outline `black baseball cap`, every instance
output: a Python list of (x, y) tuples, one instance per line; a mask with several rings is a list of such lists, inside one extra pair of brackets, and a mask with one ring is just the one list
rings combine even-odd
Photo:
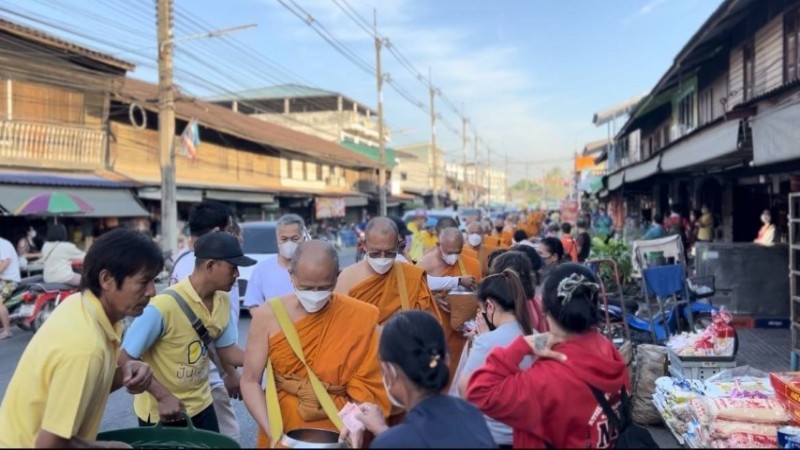
[(244, 255), (237, 238), (230, 234), (225, 232), (212, 232), (204, 235), (195, 242), (195, 257), (202, 259), (223, 260), (240, 267), (245, 267), (255, 265), (257, 261)]
[(403, 220), (398, 217), (394, 216), (388, 217), (394, 222), (398, 230), (400, 236), (404, 237), (414, 234), (409, 230), (408, 230), (407, 226)]

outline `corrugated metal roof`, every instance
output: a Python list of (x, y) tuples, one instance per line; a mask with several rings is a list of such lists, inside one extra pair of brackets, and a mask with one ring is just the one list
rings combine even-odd
[(128, 183), (112, 181), (96, 175), (88, 174), (61, 174), (34, 172), (14, 171), (0, 171), (0, 183), (8, 184), (29, 185), (63, 186), (76, 187), (94, 187), (117, 188), (129, 188), (135, 185), (132, 183)]
[(236, 92), (232, 94), (225, 94), (206, 98), (207, 101), (240, 100), (262, 100), (292, 98), (325, 97), (334, 96), (339, 96), (339, 93), (308, 86), (296, 84), (283, 84), (279, 85), (257, 88)]
[(602, 150), (606, 147), (611, 144), (612, 140), (608, 138), (598, 140), (587, 143), (584, 148), (583, 153), (584, 156), (587, 156)]
[[(332, 142), (307, 134), (241, 114), (224, 107), (208, 102), (191, 98), (179, 93), (176, 96), (176, 116), (184, 120), (196, 119), (204, 127), (214, 129), (243, 139), (285, 151), (293, 152), (313, 157), (345, 167), (366, 168), (373, 168), (378, 165), (368, 158)], [(157, 85), (127, 77), (121, 92), (115, 92), (115, 99), (125, 103), (135, 102), (144, 108), (153, 112), (158, 112), (157, 98), (158, 94)]]
[(39, 30), (6, 20), (0, 18), (0, 31), (20, 37), (24, 39), (69, 52), (78, 55), (89, 58), (95, 61), (126, 71), (131, 71), (135, 68), (134, 64), (114, 57), (110, 55), (96, 51), (56, 37)]

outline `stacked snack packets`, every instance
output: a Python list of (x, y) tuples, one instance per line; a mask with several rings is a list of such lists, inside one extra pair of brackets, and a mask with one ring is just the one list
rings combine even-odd
[(674, 336), (667, 342), (667, 346), (676, 354), (683, 357), (713, 356), (726, 357), (733, 356), (735, 349), (735, 330), (730, 324), (733, 316), (723, 307), (720, 311), (712, 316), (712, 323), (702, 332), (683, 333)]

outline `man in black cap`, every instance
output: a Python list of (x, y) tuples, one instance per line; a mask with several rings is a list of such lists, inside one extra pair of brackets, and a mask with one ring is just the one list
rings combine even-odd
[(239, 276), (238, 267), (255, 265), (256, 261), (244, 255), (237, 238), (225, 232), (213, 232), (200, 237), (194, 244), (195, 265), (191, 275), (151, 300), (141, 316), (135, 319), (124, 338), (120, 355), (120, 364), (135, 358), (143, 360), (153, 368), (154, 378), (146, 392), (135, 396), (134, 409), (141, 427), (161, 422), (185, 427), (182, 410), (190, 417), (195, 427), (219, 433), (218, 420), (212, 404), (212, 396), (209, 384), (209, 359), (219, 367), (242, 367), (244, 352), (237, 344), (234, 331), (238, 322), (231, 320), (230, 303), (239, 299), (230, 299), (228, 293)]

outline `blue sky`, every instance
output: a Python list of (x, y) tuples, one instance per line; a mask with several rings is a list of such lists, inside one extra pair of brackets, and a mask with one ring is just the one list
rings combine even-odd
[[(463, 108), (480, 136), (494, 149), (493, 163), (501, 163), (506, 153), (511, 160), (511, 179), (525, 177), (524, 161), (565, 160), (588, 141), (605, 137), (606, 128), (595, 128), (591, 122), (593, 113), (649, 91), (680, 49), (722, 1), (713, 0), (347, 0), (362, 16), (371, 21), (373, 8), (377, 8), (379, 31), (422, 73), (432, 70), (433, 82), (456, 106)], [(282, 83), (310, 84), (325, 89), (339, 91), (369, 106), (376, 106), (375, 77), (347, 60), (276, 0), (175, 0), (175, 37), (256, 22), (259, 28), (236, 33), (224, 38), (185, 41), (177, 43), (176, 80), (182, 88), (199, 96)], [(153, 0), (11, 0), (6, 8), (69, 31), (58, 30), (0, 10), (3, 17), (35, 26), (133, 61), (139, 66), (133, 76), (155, 82), (155, 9)], [(373, 39), (347, 16), (333, 0), (293, 0), (368, 64), (374, 64)], [(430, 117), (387, 86), (384, 98), (387, 124), (397, 132), (391, 146), (430, 140)], [(428, 91), (389, 52), (383, 51), (383, 69), (414, 98), (428, 104)], [(450, 160), (461, 160), (461, 138), (441, 125), (436, 133)], [(461, 130), (460, 118), (437, 98), (437, 109), (449, 124)], [(554, 164), (531, 164), (532, 177)], [(480, 145), (481, 161), (486, 162), (486, 145)]]

